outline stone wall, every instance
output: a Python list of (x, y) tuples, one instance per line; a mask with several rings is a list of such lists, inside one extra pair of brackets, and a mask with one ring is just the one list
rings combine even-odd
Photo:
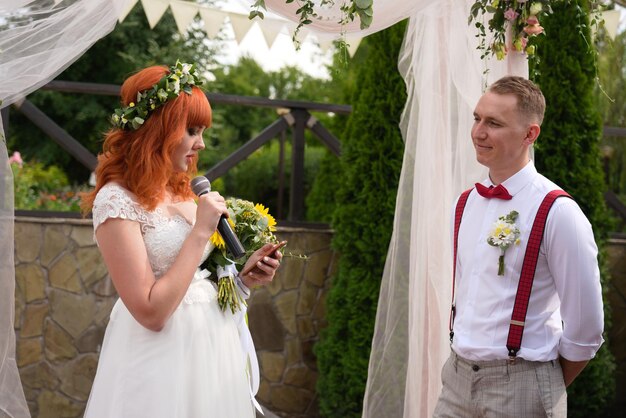
[(616, 392), (615, 403), (613, 408), (614, 416), (623, 416), (626, 409), (626, 239), (612, 239), (608, 247), (608, 253), (609, 267), (611, 274), (611, 280), (608, 291), (606, 296), (611, 306), (612, 326), (608, 331), (609, 344), (611, 351), (615, 357), (616, 368)]
[[(15, 326), (17, 341), (17, 359), (26, 397), (33, 417), (65, 418), (82, 416), (97, 365), (99, 351), (110, 311), (117, 297), (92, 236), (92, 226), (90, 220), (30, 218), (17, 217), (15, 225), (16, 303)], [(261, 384), (257, 399), (272, 412), (285, 417), (318, 417), (315, 389), (317, 374), (316, 362), (312, 348), (324, 323), (324, 300), (336, 259), (330, 248), (331, 231), (287, 228), (279, 228), (277, 236), (289, 241), (287, 252), (308, 254), (309, 260), (286, 258), (273, 283), (265, 288), (255, 290), (249, 302), (249, 323), (256, 346), (261, 370)]]
[[(110, 311), (117, 296), (92, 238), (91, 221), (72, 219), (17, 218), (15, 226), (16, 301), (15, 327), (17, 339), (17, 360), (25, 392), (33, 417), (65, 418), (82, 416), (97, 365), (99, 350)], [(271, 411), (282, 417), (306, 418), (318, 416), (315, 389), (317, 370), (313, 346), (318, 339), (320, 329), (325, 326), (325, 298), (336, 263), (336, 256), (330, 248), (331, 231), (287, 228), (279, 228), (278, 236), (289, 241), (287, 251), (308, 254), (309, 260), (286, 258), (273, 283), (265, 288), (255, 290), (249, 302), (249, 322), (261, 368), (261, 383), (257, 399)], [(623, 411), (626, 406), (626, 240), (610, 240), (608, 248), (612, 280), (608, 294), (613, 313), (613, 326), (609, 331), (609, 341), (617, 363), (617, 384), (616, 411)]]

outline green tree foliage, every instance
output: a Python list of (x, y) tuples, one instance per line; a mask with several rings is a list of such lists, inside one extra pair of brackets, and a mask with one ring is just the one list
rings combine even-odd
[[(210, 92), (279, 99), (327, 103), (338, 103), (339, 82), (333, 79), (329, 80), (315, 78), (294, 67), (288, 66), (277, 71), (265, 71), (253, 58), (243, 57), (234, 64), (217, 68), (214, 72), (215, 80), (210, 83), (207, 88)], [(271, 213), (286, 216), (289, 204), (291, 161), (291, 134), (288, 130), (285, 134), (286, 144), (284, 164), (283, 193), (282, 208), (278, 209), (279, 163), (278, 155), (279, 143), (278, 139), (272, 140), (224, 176), (225, 193), (258, 202), (262, 202), (270, 208)], [(207, 170), (233, 152), (279, 118), (278, 109), (233, 105), (213, 104), (213, 126), (209, 133), (206, 150), (201, 154), (200, 169)], [(311, 184), (316, 177), (320, 167), (319, 162), (325, 148), (313, 134), (306, 132), (305, 167), (305, 194), (310, 190)], [(313, 116), (332, 132), (341, 132), (336, 128), (335, 116), (315, 111)], [(337, 157), (332, 156), (336, 163)]]
[[(336, 199), (335, 195), (342, 181), (341, 174), (341, 169), (338, 158), (328, 150), (321, 161), (318, 174), (310, 192), (307, 196), (306, 206), (307, 212), (306, 216), (307, 220), (331, 223), (335, 207)], [(350, 103), (354, 95), (357, 76), (357, 69), (364, 65), (364, 61), (368, 55), (368, 43), (363, 41), (353, 59), (346, 61), (345, 52), (339, 49), (335, 54), (333, 63), (331, 67), (332, 83), (332, 91), (336, 95), (330, 98), (330, 102), (339, 103)], [(327, 128), (333, 132), (339, 133), (346, 129), (347, 116), (338, 115), (327, 122)]]
[[(204, 41), (205, 34), (197, 28), (184, 37), (178, 34), (174, 20), (169, 11), (152, 31), (139, 2), (124, 21), (108, 35), (94, 44), (85, 54), (58, 76), (58, 80), (116, 84), (121, 84), (126, 77), (139, 69), (149, 65), (175, 63), (176, 59), (187, 61), (199, 61), (201, 68), (209, 68), (215, 65), (215, 58), (218, 51), (217, 47)], [(100, 150), (103, 133), (110, 128), (108, 118), (114, 108), (119, 106), (119, 97), (63, 93), (39, 90), (27, 98), (94, 154)], [(25, 159), (38, 161), (48, 165), (55, 164), (61, 167), (75, 183), (85, 181), (89, 178), (89, 171), (76, 162), (72, 157), (17, 111), (11, 110), (7, 145), (9, 149), (20, 151)]]
[(344, 418), (360, 416), (367, 374), (369, 355), (381, 278), (391, 235), (397, 188), (404, 146), (398, 125), (406, 97), (405, 86), (396, 68), (397, 59), (406, 26), (402, 23), (367, 38), (368, 53), (357, 73), (357, 82), (353, 99), (353, 112), (348, 120), (342, 146), (340, 185), (336, 195), (337, 205), (332, 224), (336, 231), (333, 245), (341, 255), (337, 274), (333, 279), (327, 302), (328, 327), (323, 330), (321, 340), (315, 348), (320, 374), (317, 387), (320, 398), (320, 409), (323, 416)]
[[(595, 80), (594, 57), (582, 35), (590, 39), (588, 20), (589, 4), (587, 0), (575, 0), (572, 5), (556, 2), (552, 5), (554, 13), (544, 20), (546, 35), (539, 45), (541, 59), (537, 81), (546, 97), (547, 107), (541, 135), (537, 143), (537, 164), (538, 170), (569, 192), (575, 199), (591, 222), (601, 252), (600, 256), (603, 284), (606, 289), (608, 278), (602, 248), (611, 226), (602, 194), (605, 188), (599, 152), (602, 125), (600, 117), (594, 106), (593, 92)], [(568, 390), (568, 404), (570, 417), (603, 416), (603, 411), (608, 407), (614, 396), (614, 360), (606, 342), (596, 356)], [(609, 311), (605, 303), (605, 319), (609, 324)]]
[[(612, 41), (605, 37), (598, 42), (599, 60), (599, 75), (602, 85), (596, 87), (596, 104), (602, 116), (605, 125), (616, 127), (626, 127), (626, 75), (626, 32), (622, 32)], [(602, 142), (604, 154), (608, 164), (608, 173), (607, 184), (612, 191), (623, 196), (626, 192), (626, 137), (604, 137)]]

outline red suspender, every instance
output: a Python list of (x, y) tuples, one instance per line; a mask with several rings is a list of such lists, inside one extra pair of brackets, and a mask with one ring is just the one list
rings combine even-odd
[[(507, 342), (510, 360), (514, 360), (520, 348), (531, 291), (536, 269), (540, 247), (542, 241), (548, 214), (555, 200), (560, 197), (572, 197), (563, 190), (555, 190), (548, 193), (544, 198), (537, 212), (528, 241), (514, 305)], [(474, 189), (469, 189), (461, 194), (457, 203), (455, 214), (454, 237), (454, 255), (452, 293), (452, 304), (449, 325), (451, 342), (454, 334), (453, 327), (455, 312), (455, 286), (458, 240), (458, 236), (462, 217), (470, 192)]]
[(507, 343), (507, 348), (509, 352), (509, 359), (514, 360), (521, 346), (522, 338), (529, 301), (535, 274), (541, 242), (543, 238), (547, 216), (555, 200), (560, 197), (572, 197), (563, 190), (555, 190), (550, 192), (546, 195), (537, 212), (529, 238), (523, 264), (512, 314)]
[(455, 312), (455, 284), (456, 270), (457, 258), (458, 236), (462, 217), (469, 195), (474, 188), (467, 190), (461, 194), (458, 200), (455, 212), (453, 254), (454, 252), (453, 266), (452, 298), (451, 312), (450, 314), (449, 325), (450, 337), (451, 343), (454, 336), (453, 327)]

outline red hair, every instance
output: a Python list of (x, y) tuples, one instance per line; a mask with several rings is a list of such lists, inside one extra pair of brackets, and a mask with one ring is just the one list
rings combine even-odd
[[(167, 187), (176, 196), (186, 199), (193, 197), (190, 185), (190, 177), (196, 173), (197, 156), (190, 165), (186, 174), (174, 172), (171, 156), (176, 147), (182, 141), (186, 128), (198, 126), (210, 127), (212, 118), (211, 108), (204, 92), (194, 85), (191, 95), (181, 91), (179, 96), (157, 109), (146, 118), (144, 123), (139, 129), (130, 131), (114, 128), (106, 133), (102, 153), (98, 155), (98, 164), (95, 172), (97, 181), (95, 189), (82, 195), (81, 209), (87, 214), (91, 209), (97, 193), (107, 182), (116, 181), (136, 195), (138, 201), (146, 210), (154, 210), (164, 195)], [(165, 75), (169, 73), (168, 68), (163, 66), (153, 66), (142, 70), (127, 79), (121, 87), (121, 102), (125, 106), (136, 100), (137, 93), (151, 88)]]

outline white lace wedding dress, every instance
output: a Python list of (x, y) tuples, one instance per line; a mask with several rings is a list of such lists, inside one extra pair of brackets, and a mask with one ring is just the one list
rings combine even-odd
[[(104, 339), (96, 375), (85, 414), (85, 418), (142, 418), (194, 418), (198, 417), (245, 418), (254, 416), (243, 351), (240, 342), (236, 317), (219, 309), (213, 284), (198, 269), (184, 298), (161, 332), (154, 332), (145, 328), (134, 319), (120, 299), (114, 304)], [(192, 226), (182, 216), (166, 217), (161, 210), (147, 211), (134, 201), (131, 194), (120, 186), (111, 183), (104, 186), (96, 196), (93, 211), (94, 230), (109, 218), (128, 219), (139, 223), (152, 268), (157, 278), (166, 272), (175, 259)], [(207, 246), (205, 258), (212, 248)]]

